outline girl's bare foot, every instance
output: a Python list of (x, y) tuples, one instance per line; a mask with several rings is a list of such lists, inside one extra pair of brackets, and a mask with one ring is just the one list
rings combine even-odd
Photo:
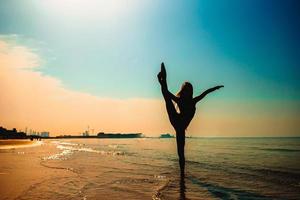
[(165, 67), (163, 62), (161, 65), (161, 71), (158, 73), (157, 78), (158, 76), (158, 80), (161, 84), (166, 81), (166, 72)]

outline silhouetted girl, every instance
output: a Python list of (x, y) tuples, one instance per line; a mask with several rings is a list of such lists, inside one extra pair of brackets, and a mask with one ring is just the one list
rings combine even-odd
[[(184, 174), (185, 162), (184, 150), (185, 142), (185, 131), (188, 126), (190, 122), (193, 118), (196, 110), (196, 103), (200, 101), (203, 98), (209, 93), (218, 89), (225, 86), (217, 86), (209, 89), (205, 91), (199, 96), (193, 98), (193, 88), (192, 84), (188, 82), (184, 82), (181, 87), (180, 91), (178, 92), (176, 96), (169, 92), (167, 85), (166, 78), (166, 72), (165, 67), (163, 62), (161, 65), (161, 70), (157, 75), (159, 83), (161, 84), (161, 89), (163, 96), (165, 100), (167, 111), (170, 121), (176, 132), (177, 150), (179, 158), (179, 162), (182, 176)], [(174, 103), (178, 106), (179, 112), (177, 112)]]

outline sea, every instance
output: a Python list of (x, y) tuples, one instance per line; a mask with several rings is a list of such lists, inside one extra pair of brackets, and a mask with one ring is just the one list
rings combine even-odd
[[(155, 200), (166, 199), (210, 199), (239, 200), (300, 199), (300, 138), (187, 138), (185, 147), (186, 161), (186, 170), (184, 178), (180, 174), (176, 146), (176, 139), (172, 138), (161, 139), (157, 138), (138, 138), (134, 139), (71, 139), (45, 140), (43, 145), (35, 150), (35, 154), (39, 154), (38, 149), (46, 149), (50, 145), (54, 151), (50, 147), (47, 156), (40, 156), (39, 164), (45, 175), (50, 174), (48, 178), (29, 186), (17, 199), (81, 199), (85, 200), (94, 199), (151, 199)], [(58, 172), (51, 175), (51, 170)], [(25, 153), (17, 156), (27, 156)]]

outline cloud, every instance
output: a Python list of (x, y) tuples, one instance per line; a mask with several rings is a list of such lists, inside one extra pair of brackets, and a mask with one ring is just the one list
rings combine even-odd
[(49, 130), (55, 134), (65, 134), (67, 133), (76, 134), (86, 129), (88, 125), (97, 131), (126, 132), (162, 132), (162, 127), (166, 127), (162, 121), (167, 121), (166, 116), (159, 117), (163, 108), (163, 104), (160, 100), (150, 99), (133, 99), (123, 100), (97, 97), (86, 93), (69, 90), (65, 88), (60, 80), (37, 71), (42, 62), (38, 55), (34, 53), (31, 49), (5, 40), (0, 40), (0, 64), (1, 68), (0, 79), (0, 89), (1, 93), (0, 106), (1, 113), (0, 118), (3, 125), (10, 127), (17, 127), (23, 129), (26, 127), (34, 129), (38, 131)]
[[(52, 135), (67, 134), (78, 134), (86, 129), (88, 125), (97, 132), (101, 131), (110, 132), (141, 132), (150, 135), (168, 132), (174, 132), (169, 123), (164, 106), (164, 102), (160, 99), (150, 99), (142, 98), (126, 99), (104, 98), (85, 93), (66, 89), (61, 81), (53, 77), (44, 74), (38, 71), (39, 68), (44, 62), (35, 51), (23, 45), (19, 45), (15, 39), (0, 38), (0, 125), (6, 127), (11, 128), (15, 127), (23, 130), (27, 127), (39, 131), (50, 131)], [(246, 136), (293, 135), (298, 134), (299, 126), (299, 109), (293, 111), (298, 104), (288, 103), (273, 103), (267, 105), (262, 103), (232, 102), (213, 101), (204, 101), (199, 108), (195, 118), (188, 129), (189, 133), (205, 136)], [(282, 105), (286, 105), (283, 109)]]

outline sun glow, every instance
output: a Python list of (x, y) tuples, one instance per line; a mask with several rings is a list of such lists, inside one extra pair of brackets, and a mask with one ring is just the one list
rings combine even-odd
[(53, 12), (53, 14), (60, 16), (77, 20), (83, 19), (84, 20), (102, 20), (111, 19), (117, 17), (117, 18), (126, 15), (130, 13), (137, 3), (135, 0), (87, 0), (89, 1), (83, 0), (47, 0), (43, 1), (39, 1), (43, 8), (47, 9), (47, 12)]

